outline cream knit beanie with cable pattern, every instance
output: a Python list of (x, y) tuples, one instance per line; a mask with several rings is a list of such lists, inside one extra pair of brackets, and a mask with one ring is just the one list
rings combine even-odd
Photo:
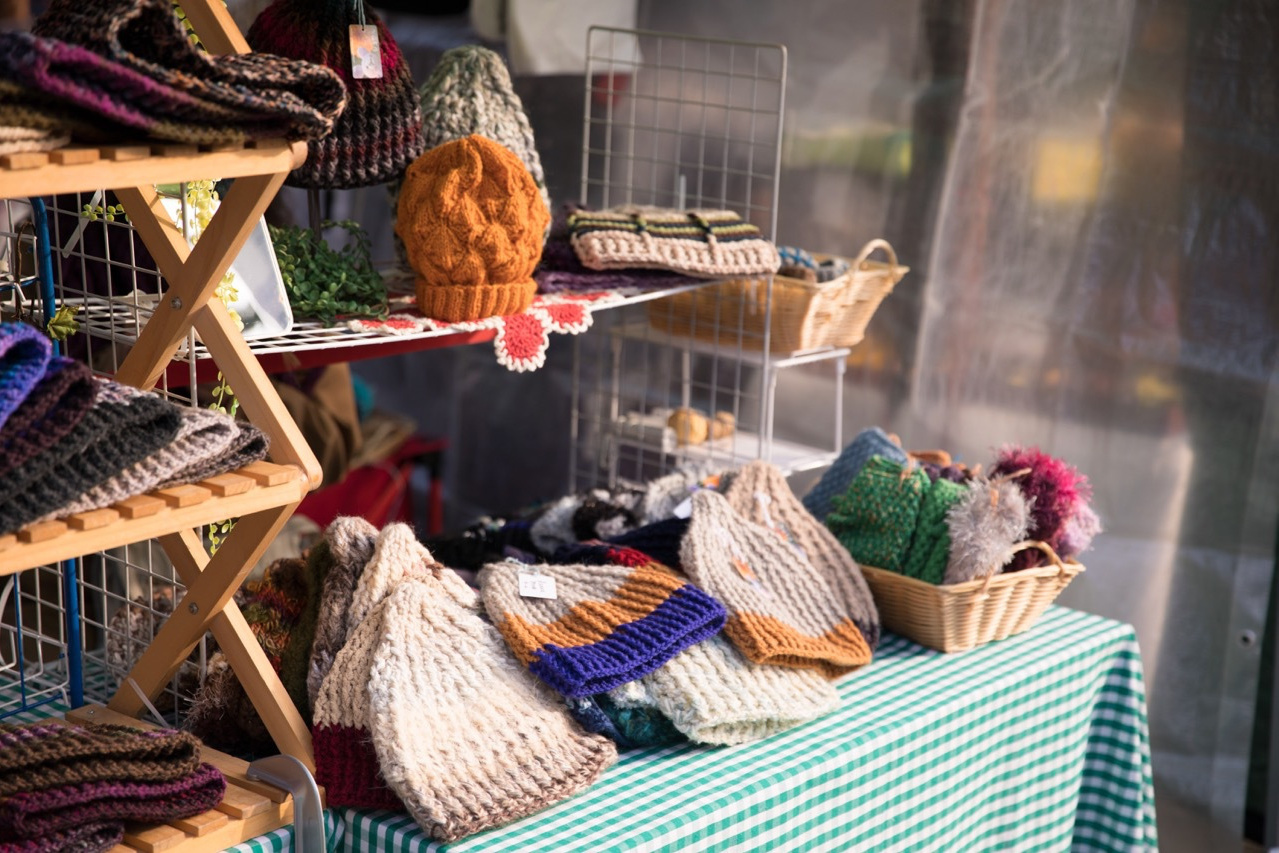
[(804, 557), (772, 531), (741, 518), (722, 495), (704, 489), (693, 494), (690, 527), (681, 542), (681, 566), (693, 582), (724, 604), (729, 613), (724, 632), (747, 658), (755, 662), (814, 669), (834, 678), (871, 661), (871, 649), (827, 579)]
[(828, 582), (838, 601), (856, 625), (872, 650), (877, 646), (880, 634), (880, 620), (871, 592), (856, 561), (825, 526), (808, 511), (792, 491), (784, 474), (773, 464), (760, 460), (749, 463), (728, 477), (722, 493), (738, 514), (752, 522), (774, 531), (781, 539), (797, 549)]

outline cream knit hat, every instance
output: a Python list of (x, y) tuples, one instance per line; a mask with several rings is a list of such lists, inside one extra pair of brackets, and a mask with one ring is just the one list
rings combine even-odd
[(753, 662), (816, 669), (834, 678), (871, 661), (871, 650), (833, 587), (811, 563), (772, 531), (742, 519), (722, 495), (704, 489), (693, 494), (690, 526), (681, 543), (681, 566), (694, 582), (724, 604), (729, 613), (724, 632), (743, 654)]
[(837, 597), (837, 602), (857, 626), (872, 650), (877, 646), (880, 633), (880, 622), (875, 603), (858, 564), (828, 529), (809, 512), (791, 490), (785, 476), (777, 466), (764, 461), (754, 461), (741, 468), (728, 479), (723, 494), (738, 514), (756, 524), (770, 529), (804, 556), (825, 579)]
[(752, 742), (818, 718), (838, 708), (841, 701), (833, 684), (814, 671), (751, 663), (721, 634), (688, 649), (651, 674), (606, 694), (618, 707), (654, 707), (682, 733), (695, 742), (724, 745)]

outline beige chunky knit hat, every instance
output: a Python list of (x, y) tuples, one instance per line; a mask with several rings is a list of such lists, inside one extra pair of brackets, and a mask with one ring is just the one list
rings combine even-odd
[(618, 707), (651, 707), (670, 720), (674, 727), (694, 742), (722, 745), (740, 744), (759, 740), (818, 718), (839, 708), (840, 700), (833, 684), (815, 671), (752, 663), (720, 634), (686, 650), (653, 673), (607, 693)]
[(829, 582), (811, 563), (772, 531), (742, 519), (723, 496), (716, 492), (704, 490), (693, 493), (690, 526), (681, 543), (680, 556), (682, 566), (693, 582), (724, 604), (729, 614), (724, 631), (741, 652), (751, 661), (818, 670), (829, 677), (837, 677), (871, 661), (871, 649)]
[(825, 579), (837, 597), (837, 603), (855, 623), (872, 650), (877, 646), (880, 633), (880, 621), (872, 595), (858, 564), (828, 529), (809, 512), (791, 489), (785, 476), (777, 466), (760, 459), (744, 466), (728, 478), (722, 493), (739, 515), (756, 524), (770, 529), (804, 556)]

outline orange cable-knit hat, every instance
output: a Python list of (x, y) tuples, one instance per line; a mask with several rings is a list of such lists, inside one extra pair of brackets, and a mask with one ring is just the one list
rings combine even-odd
[(405, 244), (411, 265), (418, 274), (416, 285), (419, 310), (428, 317), (449, 322), (474, 321), (491, 316), (518, 313), (529, 307), (537, 287), (531, 275), (541, 255), (543, 234), (549, 223), (549, 212), (528, 169), (510, 149), (483, 137), (473, 135), (435, 147), (415, 160), (408, 169), (398, 205), (396, 231)]

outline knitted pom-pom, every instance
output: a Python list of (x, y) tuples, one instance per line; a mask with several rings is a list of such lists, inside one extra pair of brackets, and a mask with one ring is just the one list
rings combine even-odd
[(1009, 551), (1014, 544), (1025, 539), (1030, 519), (1030, 504), (1015, 484), (1007, 479), (991, 483), (979, 481), (970, 485), (958, 501), (950, 507), (946, 519), (950, 537), (950, 552), (943, 583), (954, 584), (975, 580), (1000, 571)]
[(1102, 531), (1101, 519), (1089, 504), (1083, 504), (1067, 522), (1059, 543), (1058, 552), (1061, 557), (1073, 557), (1089, 549), (1095, 536)]
[[(1060, 553), (1061, 538), (1067, 521), (1091, 499), (1091, 487), (1086, 477), (1069, 464), (1033, 447), (1007, 446), (1000, 451), (996, 464), (991, 472), (992, 476), (1016, 474), (1026, 468), (1030, 471), (1014, 479), (1024, 496), (1032, 501), (1030, 536), (1045, 542)], [(1041, 558), (1036, 551), (1026, 551), (1017, 555), (1007, 569), (1017, 570), (1035, 566)]]

